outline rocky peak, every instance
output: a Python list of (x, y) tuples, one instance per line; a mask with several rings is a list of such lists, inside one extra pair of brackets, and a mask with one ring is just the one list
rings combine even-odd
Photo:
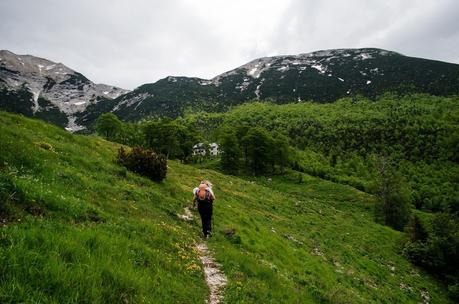
[(31, 102), (30, 106), (34, 114), (41, 111), (47, 110), (40, 106), (39, 98), (44, 99), (56, 107), (67, 116), (68, 122), (66, 128), (71, 131), (75, 131), (85, 128), (75, 123), (75, 114), (82, 112), (90, 105), (99, 102), (100, 100), (113, 99), (129, 91), (105, 84), (95, 84), (83, 75), (69, 68), (61, 63), (57, 63), (49, 60), (29, 55), (18, 55), (6, 50), (0, 50), (0, 88), (2, 92), (27, 90), (30, 94), (30, 100), (23, 102)]

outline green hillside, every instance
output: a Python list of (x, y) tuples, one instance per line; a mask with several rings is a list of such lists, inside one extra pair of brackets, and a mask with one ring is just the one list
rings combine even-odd
[(231, 303), (448, 303), (445, 289), (436, 281), (402, 257), (399, 250), (403, 234), (373, 222), (373, 197), (351, 187), (337, 184), (303, 174), (301, 184), (294, 172), (279, 177), (239, 178), (170, 161), (167, 178), (158, 184), (127, 171), (114, 162), (119, 145), (91, 136), (73, 135), (40, 121), (0, 112), (0, 303), (205, 303), (208, 292), (194, 243), (200, 242), (198, 216), (190, 223), (182, 221), (177, 215), (189, 204), (191, 190), (203, 177), (212, 180), (217, 198), (214, 216), (215, 236), (207, 241), (228, 280), (223, 302)]
[(306, 103), (294, 103), (279, 105), (268, 103), (254, 103), (242, 105), (224, 113), (203, 113), (187, 116), (185, 120), (209, 136), (210, 140), (220, 142), (222, 130), (243, 127), (262, 127), (271, 132), (280, 132), (290, 137), (290, 144), (297, 149), (296, 158), (296, 166), (298, 170), (333, 181), (348, 184), (367, 192), (374, 192), (374, 185), (377, 179), (376, 164), (381, 155), (387, 155), (394, 159), (396, 170), (405, 178), (411, 189), (413, 204), (419, 209), (435, 211), (448, 210), (455, 213), (459, 208), (459, 185), (457, 177), (459, 173), (458, 159), (459, 139), (459, 100), (458, 96), (448, 97), (440, 97), (423, 94), (417, 94), (400, 97), (392, 94), (385, 94), (374, 101), (364, 98), (344, 98), (330, 104)]

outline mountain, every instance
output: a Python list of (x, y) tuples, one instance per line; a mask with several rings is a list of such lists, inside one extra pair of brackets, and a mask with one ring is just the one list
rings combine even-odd
[(129, 92), (116, 87), (100, 84), (95, 84), (81, 74), (70, 69), (62, 64), (28, 55), (16, 55), (8, 51), (0, 51), (0, 108), (47, 120), (66, 127), (69, 131), (78, 131), (88, 126), (102, 113), (113, 112), (122, 119), (133, 121), (148, 117), (176, 117), (186, 112), (206, 111), (215, 112), (225, 111), (233, 106), (256, 100), (269, 100), (275, 103), (285, 103), (309, 101), (323, 102), (333, 102), (341, 97), (361, 95), (372, 98), (389, 91), (404, 95), (412, 93), (424, 93), (443, 96), (459, 94), (459, 65), (450, 63), (405, 56), (395, 52), (372, 48), (340, 49), (326, 50), (303, 54), (260, 58), (208, 80), (198, 78), (169, 76), (154, 83), (144, 84)]
[(84, 112), (88, 106), (97, 104), (102, 101), (107, 102), (127, 92), (126, 90), (103, 84), (95, 84), (83, 75), (69, 68), (61, 63), (56, 63), (49, 60), (29, 55), (18, 55), (6, 50), (0, 50), (0, 108), (30, 116), (34, 116), (46, 120), (51, 121), (61, 126), (65, 126), (67, 130), (76, 131), (84, 128), (75, 122), (77, 116)]
[(188, 110), (223, 111), (235, 105), (254, 100), (271, 100), (276, 103), (309, 101), (324, 102), (331, 102), (346, 96), (363, 95), (367, 97), (374, 97), (388, 91), (404, 94), (415, 93), (426, 93), (434, 95), (450, 95), (459, 94), (459, 65), (437, 61), (405, 56), (395, 52), (372, 48), (361, 49), (336, 49), (296, 55), (267, 57), (254, 60), (244, 65), (208, 80), (195, 78), (169, 76), (154, 83), (143, 85), (128, 93), (117, 98), (113, 110), (119, 117), (129, 120), (135, 120), (148, 116), (177, 116)]

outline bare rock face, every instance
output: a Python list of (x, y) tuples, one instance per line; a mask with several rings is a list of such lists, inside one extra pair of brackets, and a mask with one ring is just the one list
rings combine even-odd
[(67, 117), (66, 129), (70, 131), (76, 131), (86, 128), (75, 123), (75, 115), (84, 111), (89, 105), (94, 104), (102, 100), (113, 99), (129, 91), (120, 88), (103, 84), (95, 84), (83, 75), (69, 68), (61, 63), (56, 63), (49, 60), (29, 55), (18, 55), (6, 50), (0, 50), (0, 96), (5, 95), (9, 96), (23, 91), (22, 100), (18, 99), (16, 102), (24, 103), (19, 108), (24, 109), (30, 108), (32, 116), (40, 114), (39, 117), (46, 118), (46, 113), (51, 108)]

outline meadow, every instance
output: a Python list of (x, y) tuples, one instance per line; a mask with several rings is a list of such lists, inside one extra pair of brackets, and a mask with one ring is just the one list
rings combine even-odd
[(95, 136), (74, 135), (40, 121), (0, 112), (0, 256), (0, 303), (204, 303), (208, 293), (195, 245), (199, 240), (199, 216), (192, 222), (182, 221), (177, 215), (190, 205), (192, 188), (203, 178), (212, 180), (216, 197), (214, 211), (214, 235), (207, 243), (228, 279), (223, 303), (449, 303), (445, 288), (425, 272), (409, 263), (399, 252), (405, 234), (374, 222), (373, 213), (375, 198), (350, 186), (335, 183), (291, 170), (282, 176), (264, 177), (234, 176), (169, 160), (167, 177), (159, 184), (126, 170), (114, 162), (119, 145)]

